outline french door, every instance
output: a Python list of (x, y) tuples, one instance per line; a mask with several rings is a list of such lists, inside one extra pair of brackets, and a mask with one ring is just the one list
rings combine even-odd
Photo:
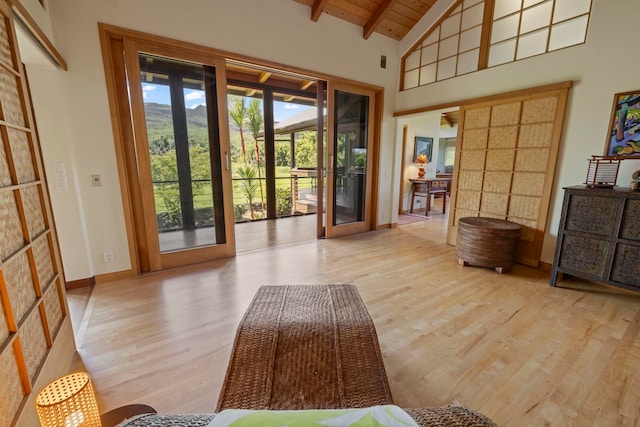
[(326, 238), (335, 237), (367, 231), (371, 230), (372, 218), (372, 194), (375, 151), (374, 123), (376, 103), (374, 91), (345, 84), (328, 82), (327, 95), (328, 106), (327, 123), (328, 142), (327, 147), (327, 195), (326, 218)]
[(235, 255), (231, 177), (229, 158), (225, 65), (224, 60), (191, 53), (161, 49), (151, 44), (124, 40), (124, 62), (130, 105), (134, 145), (128, 152), (129, 171), (136, 176), (128, 181), (133, 188), (132, 201), (140, 267), (141, 271), (153, 271)]

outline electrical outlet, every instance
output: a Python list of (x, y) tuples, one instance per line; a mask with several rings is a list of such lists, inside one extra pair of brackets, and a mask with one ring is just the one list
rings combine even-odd
[(92, 175), (91, 174), (92, 185), (95, 187), (99, 187), (102, 185), (101, 176), (102, 175), (96, 174)]
[(103, 253), (104, 263), (110, 263), (114, 261), (114, 255), (112, 251), (106, 251)]

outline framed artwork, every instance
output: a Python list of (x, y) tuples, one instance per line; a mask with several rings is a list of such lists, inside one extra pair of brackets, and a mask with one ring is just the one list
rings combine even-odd
[(615, 94), (605, 150), (604, 156), (613, 156), (636, 157), (640, 158), (640, 90)]
[(424, 137), (416, 136), (415, 139), (413, 160), (415, 161), (419, 155), (425, 155), (431, 164), (432, 160), (433, 138), (429, 137)]

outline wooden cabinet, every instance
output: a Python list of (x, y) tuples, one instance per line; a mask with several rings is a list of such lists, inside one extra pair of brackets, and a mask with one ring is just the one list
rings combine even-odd
[(640, 291), (640, 192), (623, 189), (594, 189), (582, 186), (566, 187), (565, 191), (550, 284), (556, 286), (559, 274), (562, 273), (635, 291)]

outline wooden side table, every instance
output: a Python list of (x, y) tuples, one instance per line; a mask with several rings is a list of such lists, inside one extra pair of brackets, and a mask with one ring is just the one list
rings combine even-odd
[(154, 414), (158, 412), (153, 407), (142, 404), (132, 404), (116, 408), (101, 415), (102, 427), (114, 427), (124, 421), (137, 415), (146, 414)]

